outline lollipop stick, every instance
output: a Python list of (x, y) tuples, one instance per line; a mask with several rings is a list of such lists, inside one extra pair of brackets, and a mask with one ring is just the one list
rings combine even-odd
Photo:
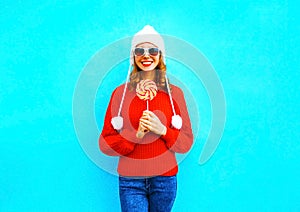
[(147, 99), (147, 110), (149, 110), (149, 104)]

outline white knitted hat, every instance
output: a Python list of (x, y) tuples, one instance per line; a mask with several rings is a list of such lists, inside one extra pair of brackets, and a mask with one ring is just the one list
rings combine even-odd
[(165, 48), (163, 39), (159, 33), (151, 26), (149, 25), (145, 25), (142, 30), (141, 30), (135, 34), (132, 40), (131, 50), (130, 55), (130, 64), (133, 65), (134, 63), (134, 56), (133, 52), (135, 47), (139, 44), (147, 42), (151, 43), (158, 47), (161, 52), (163, 59), (164, 63), (165, 61)]

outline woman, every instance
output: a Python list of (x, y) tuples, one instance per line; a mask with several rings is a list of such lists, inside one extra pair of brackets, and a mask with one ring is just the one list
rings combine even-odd
[(164, 42), (162, 38), (153, 27), (147, 25), (134, 36), (132, 41), (131, 58), (132, 71), (128, 70), (127, 82), (115, 89), (112, 95), (107, 109), (102, 132), (99, 139), (99, 143), (101, 151), (108, 155), (115, 156), (119, 156), (118, 172), (119, 174), (119, 192), (122, 211), (135, 211), (139, 212), (150, 211), (171, 211), (176, 196), (177, 186), (177, 182), (176, 175), (178, 171), (178, 167), (174, 153), (185, 153), (190, 149), (193, 142), (193, 136), (189, 117), (183, 93), (180, 88), (174, 85), (170, 86), (166, 76), (165, 53)]

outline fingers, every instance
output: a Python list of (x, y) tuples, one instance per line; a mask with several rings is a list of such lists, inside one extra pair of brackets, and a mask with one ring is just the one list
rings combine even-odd
[(141, 139), (142, 138), (143, 138), (145, 134), (149, 132), (149, 131), (144, 125), (141, 121), (139, 124), (138, 130), (136, 134), (136, 137)]
[(153, 118), (157, 117), (152, 111), (146, 110), (144, 111), (143, 112), (143, 116)]
[(156, 126), (160, 124), (160, 121), (154, 113), (150, 111), (144, 111), (144, 112), (141, 118), (140, 117), (140, 122), (142, 122), (146, 128), (147, 126), (148, 130), (151, 126), (151, 128), (156, 128)]
[(152, 124), (150, 123), (154, 123), (156, 121), (154, 120), (147, 115), (146, 114), (144, 115), (140, 118), (140, 122), (144, 123), (144, 125), (146, 125), (148, 127)]
[(152, 123), (156, 123), (156, 125), (159, 121), (160, 123), (160, 121), (156, 115), (152, 112), (150, 111), (144, 111), (142, 117), (140, 118), (140, 122), (141, 120), (146, 121), (148, 121)]
[(145, 112), (144, 111), (141, 117), (141, 118), (146, 119), (150, 118), (149, 114)]
[(140, 122), (141, 128), (142, 131), (145, 132), (149, 132), (150, 130), (149, 131), (150, 126), (145, 124), (146, 123)]
[(140, 123), (141, 123), (145, 126), (150, 126), (152, 122), (149, 120), (144, 119), (140, 119)]
[(164, 133), (165, 131), (165, 127), (161, 122), (157, 116), (151, 111), (145, 110), (142, 115), (139, 121), (140, 121), (140, 125), (147, 129), (147, 130), (160, 135)]
[(147, 121), (147, 123), (142, 121), (141, 119), (140, 124), (148, 131), (153, 131), (153, 127), (150, 122)]

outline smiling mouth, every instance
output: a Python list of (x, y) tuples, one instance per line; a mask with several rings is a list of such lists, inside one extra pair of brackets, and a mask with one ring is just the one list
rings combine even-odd
[(151, 65), (153, 62), (151, 61), (144, 61), (142, 62), (141, 62), (143, 66), (147, 67)]

